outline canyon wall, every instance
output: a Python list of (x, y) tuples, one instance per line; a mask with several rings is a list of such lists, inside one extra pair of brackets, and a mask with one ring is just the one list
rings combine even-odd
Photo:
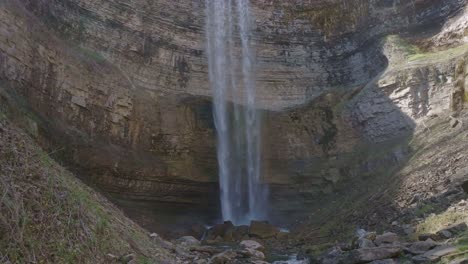
[[(55, 0), (4, 0), (0, 4), (0, 81), (3, 101), (35, 114), (29, 119), (38, 127), (36, 136), (43, 144), (87, 180), (108, 192), (131, 198), (198, 204), (217, 204), (217, 170), (215, 136), (204, 46), (204, 1), (181, 1)], [(279, 204), (291, 197), (310, 197), (332, 192), (348, 179), (378, 172), (382, 165), (395, 165), (404, 160), (407, 138), (411, 136), (413, 128), (429, 116), (449, 110), (457, 85), (456, 68), (467, 61), (465, 1), (456, 0), (437, 1), (429, 0), (402, 1), (394, 0), (353, 1), (311, 0), (278, 1), (252, 0), (255, 17), (254, 41), (258, 59), (257, 82), (259, 93), (259, 108), (263, 109), (264, 175), (272, 185), (272, 199)], [(383, 151), (369, 151), (369, 144), (381, 144)]]

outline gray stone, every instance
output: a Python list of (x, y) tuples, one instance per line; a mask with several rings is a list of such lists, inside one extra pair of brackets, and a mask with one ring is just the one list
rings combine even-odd
[(438, 231), (437, 234), (440, 238), (447, 239), (451, 238), (452, 236), (453, 238), (453, 234), (450, 231), (446, 230), (440, 230), (442, 231)]
[(442, 257), (455, 252), (457, 251), (457, 248), (453, 246), (447, 245), (441, 245), (423, 254), (422, 257), (427, 259), (428, 260), (433, 261), (437, 261), (441, 259), (441, 257)]
[(367, 262), (369, 262), (377, 260), (381, 260), (395, 257), (399, 256), (402, 252), (402, 248), (401, 247), (393, 246), (384, 246), (380, 247), (370, 248), (356, 249), (359, 262), (356, 263)]
[(359, 239), (358, 240), (358, 247), (361, 248), (372, 248), (377, 246), (370, 240), (365, 238), (361, 238)]
[(247, 249), (251, 249), (255, 250), (262, 251), (264, 250), (264, 246), (258, 242), (253, 240), (245, 240), (241, 242), (240, 241), (239, 245), (244, 248)]
[(424, 253), (435, 247), (437, 244), (430, 238), (425, 241), (419, 241), (412, 244), (408, 249), (409, 252), (414, 255), (419, 255)]
[(390, 232), (388, 232), (381, 235), (378, 235), (374, 241), (374, 243), (378, 246), (380, 246), (384, 244), (391, 244), (398, 241), (399, 239), (398, 235), (394, 233)]

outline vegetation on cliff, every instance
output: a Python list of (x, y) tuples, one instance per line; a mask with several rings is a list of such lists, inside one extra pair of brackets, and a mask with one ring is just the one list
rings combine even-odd
[(127, 218), (118, 209), (99, 194), (82, 183), (69, 172), (54, 161), (45, 153), (23, 132), (8, 121), (0, 111), (0, 255), (0, 262), (5, 263), (99, 263), (126, 258), (135, 258), (140, 263), (152, 263), (171, 262), (176, 259), (165, 249), (152, 240), (147, 232)]

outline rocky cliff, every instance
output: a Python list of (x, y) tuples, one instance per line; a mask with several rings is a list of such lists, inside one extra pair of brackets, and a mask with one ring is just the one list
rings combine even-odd
[[(204, 1), (168, 1), (12, 0), (0, 2), (0, 73), (2, 101), (34, 113), (28, 120), (34, 124), (37, 139), (86, 179), (108, 192), (139, 199), (213, 205), (217, 199), (217, 176), (214, 129), (204, 47)], [(461, 0), (434, 1), (430, 0), (403, 1), (393, 0), (352, 1), (316, 0), (274, 1), (252, 0), (255, 23), (254, 39), (258, 60), (257, 70), (260, 107), (264, 113), (264, 174), (272, 189), (272, 200), (280, 206), (291, 197), (300, 202), (314, 202), (314, 197), (343, 188), (353, 178), (380, 173), (383, 165), (391, 167), (404, 163), (408, 148), (407, 142), (416, 126), (423, 125), (425, 118), (448, 111), (458, 111), (466, 100), (467, 39), (466, 2)]]

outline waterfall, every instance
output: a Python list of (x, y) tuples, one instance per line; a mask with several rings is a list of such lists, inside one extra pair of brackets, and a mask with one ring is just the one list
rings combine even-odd
[(208, 59), (210, 84), (213, 91), (214, 120), (217, 132), (217, 150), (219, 173), (221, 206), (223, 219), (232, 221), (236, 224), (244, 224), (251, 220), (264, 220), (267, 216), (267, 203), (268, 187), (262, 182), (261, 173), (260, 146), (260, 113), (256, 106), (256, 91), (254, 71), (254, 54), (251, 44), (251, 17), (248, 0), (206, 0), (206, 50)]

